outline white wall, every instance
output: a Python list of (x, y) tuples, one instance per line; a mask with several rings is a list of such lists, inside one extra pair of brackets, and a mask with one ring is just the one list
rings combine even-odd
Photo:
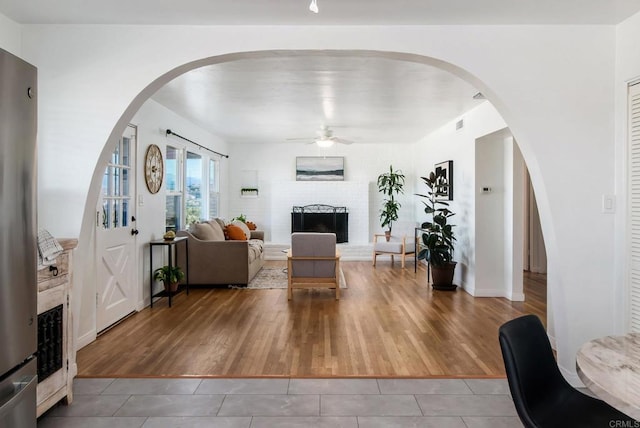
[[(230, 217), (243, 213), (265, 230), (265, 240), (277, 243), (288, 243), (290, 231), (290, 213), (292, 205), (303, 205), (317, 203), (350, 207), (350, 242), (360, 244), (371, 242), (373, 233), (381, 233), (379, 214), (383, 199), (377, 188), (376, 183), (379, 174), (387, 172), (390, 164), (404, 173), (406, 177), (405, 191), (398, 199), (402, 205), (398, 222), (394, 224), (394, 231), (413, 233), (414, 224), (415, 184), (413, 146), (408, 144), (399, 146), (392, 144), (370, 144), (360, 142), (350, 145), (337, 144), (326, 149), (304, 143), (285, 143), (276, 145), (250, 144), (237, 144), (231, 148), (230, 167)], [(336, 194), (332, 201), (330, 195), (313, 195), (314, 190), (323, 184), (295, 182), (296, 156), (343, 156), (345, 161), (345, 185), (335, 182), (330, 184), (342, 190), (343, 194)], [(257, 199), (241, 198), (240, 193), (243, 169), (257, 171), (260, 195)], [(350, 186), (349, 183), (363, 183), (369, 187), (362, 190), (362, 185)], [(366, 204), (367, 213), (361, 214), (361, 204)], [(287, 206), (272, 206), (279, 203)], [(367, 221), (362, 225), (361, 220)]]
[[(573, 373), (576, 349), (589, 338), (611, 333), (623, 314), (614, 310), (611, 284), (614, 279), (614, 262), (622, 256), (614, 251), (614, 217), (600, 213), (601, 195), (614, 193), (614, 94), (616, 47), (615, 26), (362, 26), (353, 27), (285, 26), (274, 27), (226, 26), (87, 26), (35, 25), (23, 27), (23, 57), (40, 69), (40, 118), (39, 213), (41, 224), (58, 236), (79, 236), (78, 288), (93, 279), (84, 272), (86, 248), (101, 171), (106, 161), (105, 142), (115, 140), (141, 104), (162, 82), (196, 65), (241, 57), (237, 52), (276, 50), (367, 50), (367, 54), (437, 64), (467, 79), (488, 97), (508, 123), (528, 165), (537, 196), (549, 259), (548, 281), (553, 294), (559, 364), (568, 373)], [(580, 102), (587, 90), (591, 102)], [(593, 180), (594, 170), (600, 172), (599, 180)], [(625, 55), (634, 55), (631, 47)]]
[[(506, 127), (504, 120), (490, 103), (484, 102), (461, 117), (446, 124), (416, 144), (416, 158), (418, 162), (418, 177), (433, 171), (435, 163), (453, 159), (454, 200), (450, 202), (450, 207), (456, 214), (449, 222), (455, 225), (456, 241), (454, 258), (458, 263), (454, 281), (472, 295), (476, 294), (476, 272), (477, 234), (483, 234), (476, 227), (476, 208), (475, 203), (477, 191), (476, 178), (476, 139)], [(416, 206), (416, 218), (419, 223), (427, 220), (423, 204), (419, 202)], [(417, 193), (425, 193), (427, 188), (423, 181), (417, 178)], [(500, 175), (500, 181), (502, 183), (503, 165), (496, 165), (496, 168), (486, 168)], [(462, 118), (464, 127), (456, 131), (456, 122)], [(501, 247), (493, 254), (497, 257), (502, 257), (503, 251)], [(489, 265), (492, 261), (486, 260)]]
[[(505, 138), (511, 134), (507, 128), (479, 138), (472, 143), (475, 147), (475, 184), (472, 195), (475, 202), (475, 216), (473, 220), (475, 227), (475, 239), (470, 259), (475, 261), (475, 283), (467, 284), (467, 291), (474, 296), (505, 296), (505, 260), (509, 253), (506, 247), (507, 242), (504, 238), (504, 229), (507, 218), (507, 213), (505, 209), (506, 181), (505, 173), (507, 169), (505, 155)], [(490, 193), (482, 193), (483, 186), (491, 189)]]
[[(138, 311), (149, 304), (149, 252), (148, 241), (162, 238), (165, 227), (165, 201), (166, 181), (158, 193), (151, 195), (146, 186), (144, 172), (144, 157), (149, 144), (157, 144), (165, 157), (167, 145), (182, 148), (187, 148), (206, 157), (208, 152), (200, 150), (191, 144), (174, 136), (166, 136), (166, 129), (170, 129), (204, 146), (220, 152), (227, 151), (227, 145), (218, 138), (152, 100), (148, 100), (130, 121), (137, 126), (137, 142), (136, 163), (137, 167), (135, 208), (136, 224), (139, 233), (136, 237), (136, 249), (134, 266), (137, 266), (136, 303)], [(77, 320), (78, 326), (79, 348), (96, 339), (95, 309), (96, 281), (86, 281), (82, 287), (75, 287), (80, 295), (80, 315)], [(95, 234), (93, 233), (84, 239), (89, 242), (86, 247), (91, 253), (85, 257), (85, 261), (95, 259)], [(228, 169), (223, 159), (221, 163), (221, 189), (226, 195), (228, 183), (227, 175)], [(85, 267), (88, 271), (86, 277), (95, 278), (96, 266), (91, 263), (86, 263)], [(142, 197), (142, 206), (139, 202)]]
[(525, 201), (524, 183), (527, 172), (525, 162), (513, 136), (509, 136), (503, 140), (504, 147), (505, 167), (504, 171), (505, 175), (504, 181), (506, 190), (504, 203), (505, 211), (504, 244), (505, 248), (504, 261), (505, 271), (504, 296), (513, 301), (523, 301), (525, 297), (523, 290), (523, 262), (525, 227), (524, 217)]
[[(628, 305), (629, 297), (627, 289), (628, 284), (627, 271), (629, 260), (627, 256), (627, 216), (628, 205), (626, 200), (627, 188), (627, 106), (627, 90), (628, 84), (638, 81), (640, 77), (640, 46), (638, 42), (640, 38), (640, 12), (617, 26), (616, 37), (615, 109), (615, 150), (616, 154), (615, 177), (616, 211), (615, 215), (616, 229), (615, 241), (612, 243), (617, 255), (615, 262), (615, 272), (610, 279), (614, 312), (622, 315), (616, 318), (615, 332), (619, 334), (628, 331)], [(609, 246), (603, 250), (610, 250)]]
[(21, 56), (22, 33), (21, 29), (21, 25), (15, 22), (4, 15), (0, 13), (0, 48), (1, 48), (17, 56)]

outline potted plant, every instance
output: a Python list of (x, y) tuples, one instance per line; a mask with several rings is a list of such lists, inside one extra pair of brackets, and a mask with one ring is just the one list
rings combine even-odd
[(186, 276), (179, 266), (171, 266), (165, 265), (155, 270), (153, 276), (155, 280), (162, 281), (167, 292), (176, 292), (178, 288), (179, 282)]
[(389, 171), (378, 176), (377, 180), (378, 190), (387, 197), (383, 202), (383, 206), (380, 212), (380, 219), (382, 228), (389, 227), (385, 232), (386, 240), (389, 241), (391, 235), (393, 222), (398, 220), (398, 214), (401, 204), (395, 199), (395, 195), (403, 193), (403, 188), (405, 181), (405, 177), (400, 170), (394, 171), (392, 165), (390, 165)]
[(455, 240), (453, 229), (454, 225), (448, 224), (448, 219), (456, 214), (449, 210), (448, 202), (438, 199), (437, 195), (446, 193), (448, 185), (442, 176), (438, 176), (432, 171), (428, 177), (420, 177), (429, 189), (426, 195), (418, 194), (416, 195), (426, 199), (424, 212), (431, 217), (431, 221), (423, 222), (421, 227), (424, 231), (421, 236), (422, 241), (418, 255), (418, 260), (425, 259), (429, 264), (432, 275), (432, 288), (442, 290), (455, 290), (457, 286), (452, 283), (456, 264), (453, 260), (453, 244)]
[(233, 218), (231, 221), (236, 221), (236, 220), (241, 222), (246, 223), (247, 220), (246, 215), (245, 215), (241, 213), (239, 216)]

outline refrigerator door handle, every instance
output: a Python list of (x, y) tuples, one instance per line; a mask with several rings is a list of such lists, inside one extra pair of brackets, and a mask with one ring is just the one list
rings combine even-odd
[(14, 409), (17, 405), (21, 403), (23, 396), (27, 395), (35, 390), (37, 383), (37, 375), (33, 375), (29, 376), (25, 376), (20, 382), (13, 382), (14, 387), (13, 392), (6, 397), (0, 398), (0, 420), (1, 420)]

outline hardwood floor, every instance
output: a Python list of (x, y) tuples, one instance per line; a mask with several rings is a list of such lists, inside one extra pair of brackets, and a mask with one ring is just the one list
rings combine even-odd
[[(481, 377), (505, 376), (497, 335), (498, 328), (503, 322), (526, 313), (533, 313), (546, 321), (546, 275), (525, 274), (526, 302), (512, 302), (502, 298), (474, 298), (463, 291), (449, 292), (432, 291), (426, 283), (424, 268), (415, 275), (411, 266), (405, 269), (381, 260), (374, 269), (369, 262), (342, 262), (348, 288), (341, 291), (341, 299), (336, 302), (333, 289), (295, 290), (293, 300), (287, 301), (287, 289), (254, 290), (220, 289), (194, 289), (189, 296), (182, 292), (174, 300), (171, 309), (163, 298), (153, 309), (147, 308), (121, 323), (78, 352), (77, 359), (80, 377), (198, 376), (241, 377), (263, 376), (306, 377)], [(268, 262), (272, 265), (284, 266), (285, 262)]]

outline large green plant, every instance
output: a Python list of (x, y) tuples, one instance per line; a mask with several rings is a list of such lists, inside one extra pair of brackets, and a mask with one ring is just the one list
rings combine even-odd
[(420, 194), (416, 195), (424, 198), (423, 202), (425, 206), (424, 212), (431, 217), (431, 221), (424, 222), (420, 227), (426, 231), (422, 234), (422, 247), (418, 253), (418, 259), (426, 259), (431, 265), (438, 266), (442, 266), (452, 261), (453, 253), (453, 245), (455, 238), (453, 228), (455, 226), (448, 223), (448, 219), (456, 214), (449, 210), (449, 203), (438, 199), (437, 195), (445, 194), (447, 190), (448, 185), (443, 177), (431, 172), (428, 177), (420, 177), (428, 187), (428, 191), (426, 195)]
[(389, 166), (389, 172), (379, 175), (377, 180), (378, 190), (386, 196), (381, 210), (380, 211), (380, 219), (382, 228), (388, 227), (389, 234), (391, 233), (393, 222), (398, 221), (398, 215), (401, 204), (395, 199), (395, 195), (403, 193), (403, 188), (405, 181), (405, 177), (400, 170), (394, 171), (392, 165)]

